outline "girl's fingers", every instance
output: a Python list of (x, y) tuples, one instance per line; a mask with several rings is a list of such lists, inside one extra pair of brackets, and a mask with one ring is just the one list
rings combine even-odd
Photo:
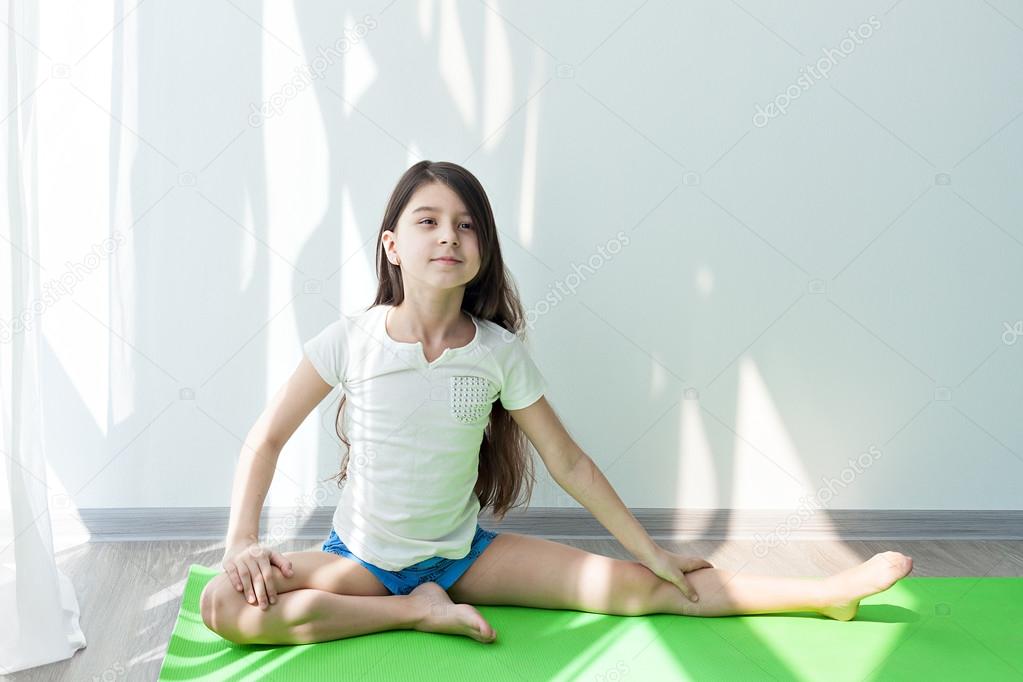
[(271, 564), (279, 566), (278, 567), (285, 576), (291, 577), (293, 574), (293, 568), (291, 562), (279, 552), (273, 551), (270, 556), (270, 560)]
[(265, 583), (266, 596), (269, 604), (275, 603), (277, 596), (273, 578), (272, 566), (269, 561), (264, 560), (260, 562), (259, 566), (262, 573), (264, 583)]
[(256, 563), (256, 571), (253, 572), (253, 584), (256, 594), (256, 600), (255, 605), (262, 607), (267, 601), (265, 585), (265, 579), (259, 567), (259, 563)]
[(248, 603), (264, 609), (277, 602), (278, 594), (274, 581), (273, 566), (277, 565), (283, 575), (290, 577), (294, 574), (292, 563), (280, 553), (272, 550), (255, 553), (255, 557), (250, 556), (245, 560), (232, 561), (223, 567), (236, 591), (243, 592)]
[(250, 604), (254, 602), (254, 594), (251, 577), (248, 566), (244, 563), (241, 563), (238, 568), (239, 577), (247, 600)]
[(704, 559), (694, 559), (687, 563), (684, 569), (685, 572), (689, 572), (703, 568), (715, 568), (712, 564)]
[(241, 591), (241, 583), (238, 577), (237, 570), (233, 565), (228, 565), (230, 566), (225, 567), (225, 572), (228, 576), (228, 578), (236, 591)]

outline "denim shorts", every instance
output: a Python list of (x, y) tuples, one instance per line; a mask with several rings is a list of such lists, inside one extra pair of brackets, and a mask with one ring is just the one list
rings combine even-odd
[(397, 571), (390, 571), (376, 566), (358, 557), (350, 551), (338, 536), (333, 528), (328, 538), (322, 545), (322, 551), (331, 552), (358, 562), (375, 575), (393, 595), (407, 595), (417, 586), (426, 582), (435, 582), (445, 589), (449, 589), (468, 569), (498, 534), (483, 528), (478, 524), (468, 555), (458, 559), (452, 559), (441, 557), (432, 557)]

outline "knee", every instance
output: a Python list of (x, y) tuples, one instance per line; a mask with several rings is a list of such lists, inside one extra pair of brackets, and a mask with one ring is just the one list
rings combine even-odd
[(644, 615), (652, 613), (657, 613), (660, 606), (664, 601), (662, 590), (662, 585), (670, 585), (665, 581), (661, 579), (640, 562), (629, 561), (622, 563), (623, 578), (622, 579), (623, 589), (618, 591), (620, 599), (617, 610), (620, 615)]
[[(636, 594), (642, 596), (642, 606), (639, 614), (663, 613), (680, 615), (695, 616), (703, 615), (702, 597), (700, 602), (693, 602), (674, 584), (659, 577), (643, 565), (638, 563), (639, 572), (643, 576), (639, 579), (642, 587), (637, 589)], [(690, 577), (701, 571), (714, 569), (697, 569), (699, 570), (687, 573), (686, 577), (691, 587), (696, 587)]]
[[(681, 615), (702, 617), (712, 614), (714, 607), (710, 605), (715, 592), (711, 589), (712, 580), (708, 580), (708, 576), (712, 575), (719, 570), (715, 568), (701, 568), (686, 573), (685, 578), (692, 590), (697, 591), (700, 601), (694, 602), (672, 583), (662, 580), (663, 585), (664, 599), (667, 604), (665, 612), (676, 613)], [(675, 610), (671, 609), (674, 604)]]
[(236, 628), (237, 614), (241, 597), (236, 592), (225, 574), (220, 574), (206, 584), (200, 596), (199, 607), (201, 617), (207, 628), (224, 638), (236, 643), (243, 643)]
[(217, 576), (206, 584), (200, 596), (199, 603), (200, 614), (206, 627), (213, 631), (217, 631), (217, 615), (218, 609), (216, 604), (217, 598), (216, 592), (222, 576)]

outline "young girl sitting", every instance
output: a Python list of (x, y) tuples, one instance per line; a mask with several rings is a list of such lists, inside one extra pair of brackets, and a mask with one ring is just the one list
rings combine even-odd
[[(472, 604), (510, 605), (622, 615), (663, 613), (708, 616), (812, 611), (841, 621), (854, 618), (860, 599), (884, 590), (911, 571), (911, 558), (897, 552), (881, 552), (859, 565), (826, 578), (754, 576), (716, 568), (704, 559), (672, 553), (658, 546), (622, 502), (590, 457), (572, 440), (544, 396), (546, 384), (523, 344), (524, 311), (503, 261), (491, 205), (481, 185), (469, 171), (453, 163), (421, 161), (404, 172), (389, 200), (377, 240), (378, 291), (370, 308), (332, 323), (304, 345), (305, 357), (250, 432), (238, 466), (222, 572), (207, 584), (200, 600), (202, 618), (209, 629), (236, 643), (310, 643), (399, 628), (465, 635), (486, 644), (497, 634)], [(282, 447), (303, 420), (338, 383), (344, 388), (337, 416), (347, 450), (337, 482), (345, 482), (323, 550), (279, 553), (258, 543), (258, 517)], [(531, 488), (532, 468), (525, 438), (531, 442), (555, 481), (593, 514), (637, 560), (613, 559), (539, 537), (483, 529), (476, 520), (481, 509), (490, 508), (499, 520)]]

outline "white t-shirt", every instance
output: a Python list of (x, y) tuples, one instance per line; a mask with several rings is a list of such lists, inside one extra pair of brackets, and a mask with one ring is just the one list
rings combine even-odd
[(544, 395), (546, 383), (520, 338), (493, 322), (473, 317), (477, 333), (467, 346), (446, 349), (433, 363), (427, 363), (421, 344), (395, 341), (385, 332), (385, 317), (391, 305), (378, 305), (332, 323), (304, 344), (305, 354), (327, 384), (341, 384), (346, 398), (341, 431), (351, 443), (346, 480), (332, 521), (337, 534), (355, 555), (386, 570), (396, 571), (433, 556), (457, 559), (469, 553), (481, 505), (473, 490), (477, 480), (480, 447), (494, 400), (499, 400), (506, 410), (526, 408)]

